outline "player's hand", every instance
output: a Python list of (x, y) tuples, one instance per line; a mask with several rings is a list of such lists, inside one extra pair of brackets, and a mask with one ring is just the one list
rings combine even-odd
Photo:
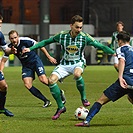
[(30, 49), (28, 48), (24, 48), (22, 51), (22, 53), (30, 52)]
[(17, 49), (13, 46), (11, 48), (11, 52), (12, 54), (16, 54), (17, 53)]
[(57, 60), (51, 56), (49, 57), (49, 61), (53, 64), (57, 64)]
[(126, 79), (120, 78), (119, 77), (120, 84), (122, 88), (127, 89), (127, 84), (125, 80)]

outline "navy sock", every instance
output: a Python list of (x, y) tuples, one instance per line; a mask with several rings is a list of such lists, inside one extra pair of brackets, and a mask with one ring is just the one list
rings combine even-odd
[(38, 90), (38, 89), (33, 86), (28, 90), (34, 95), (34, 96), (45, 102), (49, 100)]
[(4, 92), (0, 91), (0, 108), (1, 110), (4, 109), (5, 104), (6, 100), (6, 96), (7, 92)]
[(86, 121), (90, 122), (93, 117), (98, 113), (102, 106), (100, 103), (97, 102), (96, 101), (90, 109), (88, 114), (86, 118)]

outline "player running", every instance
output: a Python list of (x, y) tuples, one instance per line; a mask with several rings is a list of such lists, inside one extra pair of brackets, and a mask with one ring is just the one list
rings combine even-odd
[[(32, 85), (33, 81), (35, 78), (35, 71), (36, 73), (37, 74), (40, 81), (41, 82), (46, 85), (48, 85), (48, 79), (45, 74), (45, 70), (42, 62), (38, 55), (37, 55), (35, 51), (32, 51), (28, 53), (22, 54), (22, 50), (27, 47), (29, 47), (35, 45), (37, 42), (34, 40), (30, 38), (26, 37), (19, 37), (18, 32), (14, 30), (11, 30), (8, 35), (9, 35), (9, 39), (11, 43), (8, 45), (21, 62), (22, 66), (22, 78), (25, 86), (30, 92), (33, 95), (44, 102), (44, 103), (43, 107), (45, 108), (51, 106), (51, 104), (50, 100), (47, 99), (36, 87)], [(56, 64), (56, 59), (55, 59), (49, 55), (49, 54), (44, 47), (40, 49), (42, 50), (42, 52), (46, 55), (50, 62)], [(2, 59), (3, 65), (7, 60), (8, 58), (3, 57)], [(62, 99), (63, 98), (64, 98), (64, 95), (61, 90)], [(65, 100), (65, 99), (63, 99), (63, 103)]]
[(84, 49), (86, 45), (91, 46), (93, 46), (101, 49), (105, 52), (109, 53), (110, 54), (114, 54), (114, 51), (108, 47), (103, 45), (90, 36), (89, 34), (82, 32), (83, 23), (83, 19), (81, 16), (77, 15), (76, 15), (72, 17), (70, 26), (71, 30), (63, 31), (62, 31), (54, 36), (46, 40), (44, 40), (40, 42), (36, 45), (32, 47), (23, 49), (23, 52), (28, 52), (33, 50), (34, 49), (40, 48), (49, 44), (57, 42), (58, 43), (62, 46), (62, 53), (63, 55), (59, 65), (54, 69), (50, 77), (49, 78), (49, 86), (51, 93), (56, 101), (58, 106), (57, 110), (53, 117), (51, 118), (54, 120), (58, 119), (60, 116), (60, 114), (66, 112), (66, 108), (62, 103), (60, 95), (60, 90), (57, 84), (57, 81), (65, 78), (69, 76), (69, 75), (73, 75), (76, 82), (76, 86), (79, 92), (81, 97), (81, 101), (84, 106), (89, 106), (90, 104), (91, 103), (87, 100), (85, 90), (85, 84), (82, 76), (86, 63), (84, 56)]
[[(2, 71), (3, 69), (2, 70), (0, 66), (0, 114), (5, 114), (6, 116), (10, 116), (10, 117), (14, 116), (14, 114), (5, 108), (6, 98), (7, 93), (7, 89), (8, 87), (4, 77), (4, 75)], [(0, 30), (0, 46), (4, 52), (9, 52), (10, 50), (6, 45), (5, 39), (3, 34)], [(3, 18), (0, 14), (0, 29), (1, 27)]]
[(79, 126), (88, 127), (90, 126), (90, 122), (95, 115), (99, 112), (102, 106), (103, 105), (107, 103), (112, 100), (114, 102), (123, 96), (127, 94), (128, 95), (128, 99), (133, 105), (133, 49), (130, 45), (129, 43), (130, 41), (130, 36), (127, 32), (123, 31), (117, 35), (117, 36), (119, 48), (116, 51), (117, 56), (119, 60), (119, 69), (118, 78), (115, 83), (114, 83), (105, 90), (100, 98), (94, 103), (89, 112), (87, 116), (85, 121), (81, 123), (76, 124), (75, 126)]

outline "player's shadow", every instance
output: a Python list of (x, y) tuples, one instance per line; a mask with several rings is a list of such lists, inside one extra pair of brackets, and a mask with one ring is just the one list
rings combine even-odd
[[(124, 124), (120, 123), (114, 124), (104, 123), (106, 124), (90, 124), (90, 127), (104, 127), (111, 126), (109, 127), (114, 126), (120, 126), (131, 125), (133, 124), (127, 123), (122, 123)], [(82, 120), (77, 121), (77, 119), (71, 119), (71, 121), (75, 121), (76, 123), (74, 124), (82, 122)]]

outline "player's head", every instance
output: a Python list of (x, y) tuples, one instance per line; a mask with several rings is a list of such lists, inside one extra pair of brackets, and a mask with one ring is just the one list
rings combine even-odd
[(71, 28), (71, 33), (72, 37), (76, 37), (80, 32), (81, 30), (82, 32), (83, 23), (83, 19), (80, 15), (76, 15), (72, 17), (71, 20), (70, 26)]
[(10, 42), (15, 46), (17, 46), (19, 43), (19, 35), (17, 31), (15, 30), (11, 30), (8, 34)]
[(123, 31), (124, 25), (125, 24), (121, 21), (117, 21), (119, 22), (116, 22), (116, 27), (118, 32), (119, 32)]
[(79, 15), (76, 15), (72, 17), (71, 20), (71, 24), (74, 24), (76, 22), (83, 22), (83, 18)]
[(129, 33), (125, 31), (122, 31), (118, 33), (117, 37), (119, 46), (123, 43), (125, 43), (123, 44), (129, 43), (130, 39), (130, 34)]

